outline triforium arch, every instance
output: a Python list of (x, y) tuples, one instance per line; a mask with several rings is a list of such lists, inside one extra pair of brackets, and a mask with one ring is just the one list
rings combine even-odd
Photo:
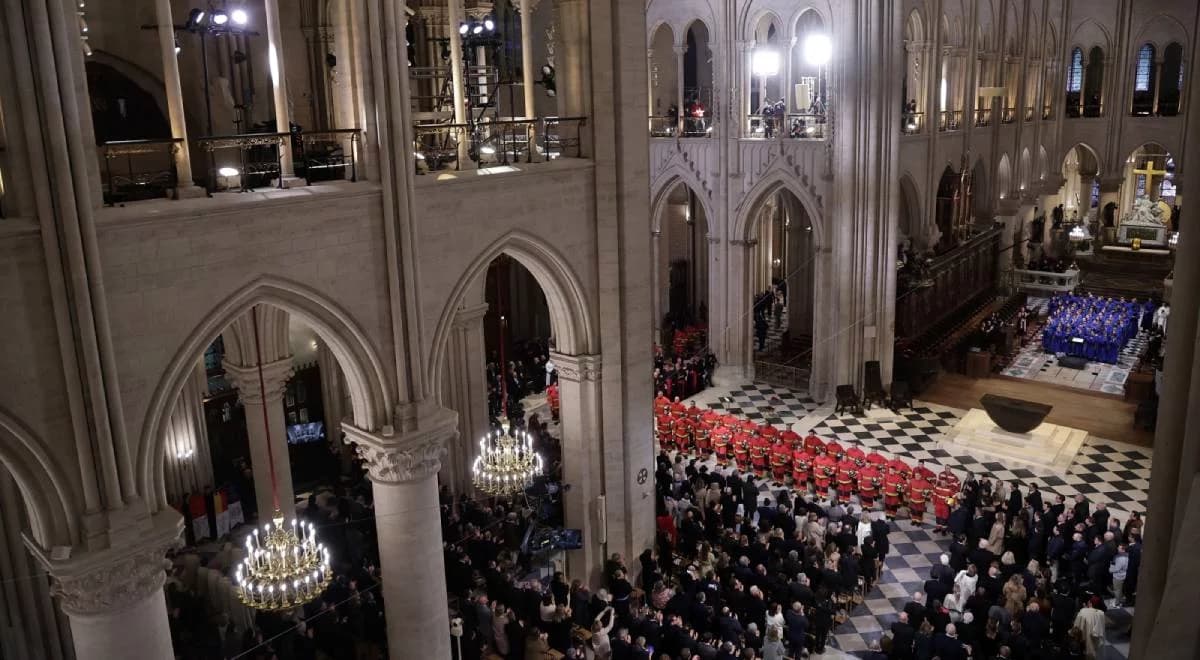
[(189, 333), (169, 364), (153, 394), (139, 443), (137, 478), (140, 492), (145, 496), (153, 512), (166, 508), (163, 468), (166, 428), (174, 401), (194, 368), (197, 357), (238, 318), (257, 305), (268, 305), (280, 308), (309, 325), (328, 347), (341, 367), (352, 406), (353, 425), (372, 432), (391, 422), (391, 413), (395, 402), (383, 361), (366, 333), (349, 314), (328, 298), (304, 285), (274, 277), (263, 277), (253, 281), (226, 298), (201, 318), (200, 324)]
[(47, 449), (47, 445), (15, 417), (0, 408), (0, 469), (6, 469), (13, 476), (24, 502), (33, 541), (45, 549), (58, 545), (71, 545), (81, 540), (78, 526), (80, 515), (77, 504), (80, 500), (77, 481), (70, 479), (54, 461)]
[(662, 215), (667, 199), (678, 185), (683, 185), (690, 189), (701, 205), (709, 224), (710, 234), (718, 225), (710, 200), (705, 189), (694, 175), (678, 167), (673, 167), (659, 176), (651, 186), (651, 232), (661, 231)]
[(453, 288), (439, 318), (425, 369), (427, 375), (426, 382), (430, 388), (426, 395), (434, 398), (441, 389), (441, 378), (451, 327), (458, 309), (463, 305), (468, 291), (496, 257), (503, 253), (515, 259), (531, 273), (545, 294), (556, 351), (569, 355), (590, 355), (598, 352), (597, 322), (592, 318), (589, 297), (567, 259), (542, 240), (522, 232), (515, 231), (504, 235), (472, 260)]

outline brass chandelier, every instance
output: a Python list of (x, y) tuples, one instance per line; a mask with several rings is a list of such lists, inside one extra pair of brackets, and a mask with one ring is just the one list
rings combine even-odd
[[(311, 522), (305, 526), (295, 518), (287, 526), (280, 510), (266, 397), (262, 396), (262, 409), (274, 505), (273, 522), (263, 526), (261, 536), (257, 527), (246, 540), (246, 557), (236, 567), (235, 582), (239, 599), (247, 606), (266, 611), (288, 609), (308, 603), (320, 595), (332, 578), (329, 549), (317, 541), (315, 526)], [(265, 391), (257, 315), (253, 307), (251, 313), (254, 332), (257, 366), (261, 392)]]
[(532, 437), (525, 431), (517, 431), (514, 435), (510, 433), (508, 419), (503, 419), (501, 429), (485, 435), (479, 442), (480, 452), (473, 464), (473, 482), (475, 487), (492, 496), (508, 496), (520, 493), (542, 472), (543, 464), (541, 456), (532, 449)]
[[(507, 414), (507, 362), (505, 358), (505, 334), (506, 318), (502, 310), (499, 316), (501, 398), (500, 429), (483, 435), (479, 443), (479, 455), (475, 458), (472, 468), (473, 483), (476, 488), (494, 497), (506, 497), (521, 493), (528, 487), (534, 478), (542, 473), (543, 463), (541, 456), (533, 449), (533, 437), (523, 429), (510, 434), (510, 421)], [(502, 304), (500, 277), (496, 277), (497, 303)]]

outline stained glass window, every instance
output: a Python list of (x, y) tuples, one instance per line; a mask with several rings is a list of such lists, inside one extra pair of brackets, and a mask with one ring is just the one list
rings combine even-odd
[(1072, 51), (1070, 63), (1067, 76), (1067, 92), (1080, 92), (1082, 85), (1082, 66), (1083, 54), (1081, 49), (1077, 47)]
[(1154, 54), (1154, 47), (1149, 44), (1145, 44), (1139, 50), (1136, 63), (1135, 78), (1135, 91), (1140, 92), (1146, 92), (1150, 91)]

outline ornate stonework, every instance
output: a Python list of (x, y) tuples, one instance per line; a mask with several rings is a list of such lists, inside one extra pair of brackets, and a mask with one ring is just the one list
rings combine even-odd
[[(238, 390), (239, 397), (245, 406), (261, 405), (263, 400), (257, 367), (253, 365), (247, 367), (226, 363), (224, 364), (227, 380)], [(282, 399), (287, 382), (294, 372), (291, 357), (263, 365), (263, 382), (268, 402)]]
[(431, 440), (408, 446), (384, 447), (359, 444), (355, 446), (358, 454), (363, 460), (373, 482), (400, 483), (420, 480), (434, 475), (440, 470), (443, 457), (448, 453), (445, 443), (439, 440)]
[(420, 425), (417, 430), (401, 434), (392, 433), (390, 429), (383, 432), (370, 432), (345, 424), (346, 440), (355, 444), (356, 452), (363, 460), (372, 481), (380, 483), (402, 483), (416, 481), (432, 477), (441, 469), (442, 461), (448, 452), (447, 443), (457, 438), (458, 415), (445, 409), (437, 418)]
[(552, 353), (551, 358), (561, 379), (573, 382), (596, 382), (600, 380), (602, 375), (600, 355), (592, 355), (570, 356), (556, 353)]

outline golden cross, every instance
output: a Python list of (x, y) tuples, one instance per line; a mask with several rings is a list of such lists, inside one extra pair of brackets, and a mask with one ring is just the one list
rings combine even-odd
[(1167, 174), (1167, 170), (1163, 169), (1159, 170), (1154, 168), (1155, 162), (1152, 158), (1147, 160), (1143, 170), (1135, 168), (1132, 172), (1136, 175), (1143, 175), (1148, 178), (1156, 176), (1164, 176)]

